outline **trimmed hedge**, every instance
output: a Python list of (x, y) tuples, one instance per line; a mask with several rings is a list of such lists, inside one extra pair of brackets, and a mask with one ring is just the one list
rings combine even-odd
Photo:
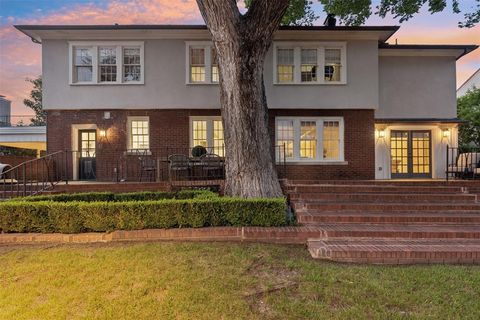
[(99, 232), (118, 230), (128, 230), (152, 228), (198, 227), (219, 226), (281, 226), (287, 224), (287, 210), (285, 198), (267, 199), (245, 199), (222, 197), (210, 197), (201, 199), (167, 199), (152, 201), (134, 201), (116, 202), (112, 201), (92, 202), (72, 201), (68, 202), (46, 201), (12, 201), (0, 202), (0, 230), (4, 232), (38, 232), (45, 233), (58, 232), (62, 233)]
[(102, 201), (112, 202), (135, 201), (144, 201), (170, 199), (192, 199), (218, 197), (218, 194), (208, 190), (182, 190), (175, 192), (138, 192), (124, 193), (102, 192), (93, 192), (62, 194), (43, 195), (27, 197), (17, 198), (12, 199), (11, 201), (23, 201), (27, 202), (50, 201), (60, 202), (83, 201), (89, 202)]

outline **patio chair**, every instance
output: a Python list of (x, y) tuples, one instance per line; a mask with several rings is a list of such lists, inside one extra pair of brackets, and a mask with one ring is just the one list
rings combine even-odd
[(464, 179), (471, 175), (480, 174), (479, 166), (480, 158), (480, 153), (468, 152), (470, 153), (463, 153), (459, 154), (456, 160), (456, 164), (452, 164), (447, 167), (447, 175), (452, 173), (455, 177)]
[(146, 155), (144, 156), (139, 157), (140, 165), (140, 172), (139, 181), (141, 182), (144, 175), (144, 172), (149, 181), (155, 181), (157, 168), (156, 163), (156, 159), (150, 156)]
[(223, 173), (224, 163), (222, 158), (215, 154), (208, 153), (200, 157), (201, 166), (202, 170), (202, 178), (208, 179), (212, 178), (213, 179), (223, 179)]
[(190, 161), (188, 157), (182, 154), (173, 154), (175, 155), (171, 155), (168, 157), (169, 169), (169, 179), (172, 180), (178, 180), (178, 178), (183, 176), (184, 178), (188, 178), (190, 171)]

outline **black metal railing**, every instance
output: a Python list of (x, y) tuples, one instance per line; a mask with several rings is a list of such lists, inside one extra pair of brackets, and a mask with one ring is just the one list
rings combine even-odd
[(67, 179), (68, 175), (66, 169), (67, 160), (63, 151), (59, 151), (42, 157), (29, 160), (15, 166), (11, 167), (3, 165), (0, 174), (0, 199), (6, 199), (14, 197), (34, 195), (53, 188), (59, 182)]
[(451, 179), (478, 179), (480, 176), (480, 148), (476, 147), (452, 147), (447, 145), (446, 152), (446, 177), (447, 181)]
[[(145, 150), (124, 150), (101, 148), (94, 150), (72, 151), (68, 150), (60, 151), (38, 158), (26, 161), (11, 168), (0, 169), (0, 199), (5, 199), (13, 197), (34, 195), (53, 188), (57, 184), (62, 181), (67, 183), (72, 180), (87, 180), (118, 183), (127, 182), (164, 182), (176, 187), (196, 187), (217, 185), (221, 184), (225, 176), (225, 160), (223, 147), (208, 148), (200, 147), (164, 147)], [(285, 144), (272, 148), (272, 155), (275, 160), (279, 179), (286, 178)]]

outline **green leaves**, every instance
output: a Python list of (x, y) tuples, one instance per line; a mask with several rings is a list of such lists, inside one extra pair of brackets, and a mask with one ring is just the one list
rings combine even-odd
[(467, 123), (461, 125), (459, 129), (459, 142), (461, 147), (468, 147), (472, 146), (479, 147), (480, 145), (480, 88), (474, 88), (466, 92), (468, 93), (463, 96), (457, 99), (457, 108), (458, 118), (462, 119), (467, 121)]
[(46, 126), (46, 113), (43, 109), (42, 100), (42, 77), (40, 76), (35, 79), (25, 79), (32, 84), (33, 84), (33, 88), (30, 94), (30, 99), (24, 99), (24, 105), (31, 109), (35, 112), (35, 117), (31, 119), (31, 124), (35, 126)]

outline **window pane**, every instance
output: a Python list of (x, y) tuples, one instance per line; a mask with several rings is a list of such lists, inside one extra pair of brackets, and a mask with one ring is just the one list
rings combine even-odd
[(317, 49), (301, 49), (301, 82), (312, 82), (317, 81)]
[(294, 78), (294, 49), (277, 49), (277, 78), (279, 83), (286, 82), (293, 82)]
[(193, 130), (192, 134), (193, 146), (201, 146), (208, 147), (207, 138), (207, 121), (203, 120), (194, 120), (192, 123)]
[(277, 123), (277, 141), (278, 155), (279, 159), (285, 158), (289, 159), (293, 158), (294, 131), (293, 124), (293, 120), (278, 120)]
[(214, 153), (222, 157), (224, 156), (224, 137), (223, 124), (221, 120), (214, 120), (213, 123), (213, 141)]
[(219, 73), (217, 56), (216, 52), (214, 48), (212, 48), (211, 53), (211, 57), (212, 65), (211, 72), (212, 82), (219, 82)]
[(193, 66), (192, 65), (190, 75), (191, 73), (191, 82), (205, 82), (205, 67), (199, 67)]
[(302, 49), (301, 52), (301, 63), (304, 64), (312, 64), (316, 65), (317, 63), (317, 49)]
[(323, 126), (323, 158), (329, 160), (338, 160), (340, 153), (340, 130), (338, 121), (324, 121)]
[(315, 159), (316, 157), (316, 135), (317, 137), (316, 122), (314, 121), (301, 121), (300, 126), (301, 130), (300, 143), (300, 158)]
[(141, 69), (140, 48), (124, 48), (123, 51), (124, 68), (123, 71), (124, 72), (123, 79), (125, 82), (134, 81), (141, 81)]
[(146, 150), (149, 149), (149, 139), (148, 120), (133, 120), (130, 122), (131, 130), (131, 148), (134, 149)]
[(76, 82), (88, 82), (92, 81), (92, 77), (93, 71), (91, 66), (84, 67), (80, 66), (77, 66), (76, 69)]
[(89, 48), (76, 48), (75, 51), (75, 65), (78, 66), (91, 66), (92, 64), (92, 58), (91, 49)]
[(204, 66), (205, 64), (205, 52), (204, 48), (191, 48), (190, 51), (190, 64), (193, 66)]
[(99, 48), (99, 63), (102, 64), (116, 64), (116, 48)]
[(340, 81), (341, 79), (341, 49), (325, 49), (325, 81)]

